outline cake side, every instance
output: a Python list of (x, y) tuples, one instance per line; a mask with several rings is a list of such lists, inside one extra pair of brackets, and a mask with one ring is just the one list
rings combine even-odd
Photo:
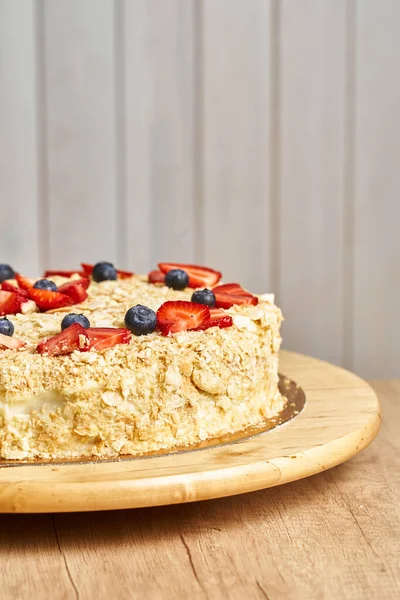
[[(12, 316), (16, 334), (27, 342), (27, 346), (19, 351), (3, 350), (0, 365), (0, 457), (7, 459), (114, 457), (124, 454), (135, 455), (182, 446), (191, 446), (201, 441), (260, 424), (279, 413), (285, 403), (278, 391), (278, 353), (281, 341), (280, 335), (281, 313), (270, 295), (260, 296), (257, 306), (233, 306), (226, 311), (233, 319), (232, 327), (225, 329), (213, 327), (204, 331), (184, 331), (165, 337), (156, 332), (146, 336), (133, 337), (129, 344), (115, 346), (102, 352), (73, 352), (66, 356), (48, 356), (35, 353), (36, 344), (44, 337), (55, 334), (60, 328), (60, 322), (68, 307), (49, 313), (38, 313)], [(137, 277), (124, 281), (108, 281), (90, 285), (88, 299), (79, 306), (79, 312), (88, 316), (93, 325), (121, 327), (126, 310), (135, 303), (142, 302), (155, 310), (168, 299), (190, 299), (190, 290), (175, 291), (163, 286), (150, 286), (145, 277)]]

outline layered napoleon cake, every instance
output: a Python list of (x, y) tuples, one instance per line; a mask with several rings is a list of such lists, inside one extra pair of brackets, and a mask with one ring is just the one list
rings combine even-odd
[(176, 449), (262, 424), (275, 417), (283, 409), (284, 401), (278, 390), (278, 356), (282, 315), (271, 294), (253, 295), (236, 283), (220, 285), (220, 273), (209, 268), (183, 264), (161, 263), (159, 269), (144, 276), (116, 270), (111, 263), (98, 263), (94, 266), (84, 264), (81, 271), (47, 271), (41, 280), (29, 279), (17, 274), (7, 265), (0, 265), (0, 412), (0, 458), (17, 460), (113, 457)]

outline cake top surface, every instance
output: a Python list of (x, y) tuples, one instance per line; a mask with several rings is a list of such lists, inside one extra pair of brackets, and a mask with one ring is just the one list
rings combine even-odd
[[(25, 345), (17, 350), (7, 349), (1, 350), (0, 373), (0, 387), (8, 402), (23, 401), (26, 396), (62, 386), (66, 390), (88, 390), (93, 385), (105, 385), (109, 388), (131, 385), (148, 385), (143, 379), (143, 364), (153, 365), (156, 370), (162, 365), (171, 365), (170, 374), (174, 378), (174, 363), (187, 360), (191, 368), (198, 363), (205, 367), (214, 361), (219, 368), (224, 368), (223, 363), (234, 362), (253, 353), (256, 339), (266, 336), (268, 331), (274, 332), (268, 343), (280, 346), (279, 328), (282, 316), (272, 294), (259, 295), (254, 305), (233, 305), (223, 311), (231, 318), (231, 326), (224, 328), (213, 326), (199, 331), (183, 330), (168, 336), (164, 335), (157, 329), (147, 335), (131, 335), (129, 343), (119, 344), (101, 351), (74, 351), (56, 356), (38, 353), (38, 344), (59, 334), (63, 317), (71, 312), (83, 314), (89, 319), (91, 328), (124, 328), (125, 313), (138, 303), (156, 311), (167, 302), (190, 301), (194, 289), (175, 290), (162, 284), (150, 284), (146, 275), (136, 275), (125, 279), (98, 282), (91, 281), (87, 291), (87, 298), (81, 303), (44, 312), (27, 312), (8, 316), (14, 326), (14, 338), (24, 341)], [(67, 281), (77, 280), (79, 275), (68, 278), (56, 276), (50, 278), (59, 288)]]
[[(191, 335), (201, 332), (204, 336), (208, 330), (230, 328), (235, 324), (243, 328), (245, 321), (262, 319), (267, 327), (269, 318), (272, 324), (280, 314), (274, 303), (273, 295), (256, 296), (237, 283), (219, 283), (223, 274), (209, 267), (183, 263), (158, 263), (159, 270), (151, 271), (147, 276), (117, 269), (112, 263), (103, 261), (93, 265), (82, 263), (80, 270), (66, 271), (62, 270), (46, 271), (41, 279), (30, 279), (16, 272), (10, 265), (0, 263), (0, 349), (21, 353), (37, 353), (48, 356), (63, 356), (79, 351), (104, 350), (120, 344), (134, 343), (133, 337), (150, 336), (154, 340), (161, 336), (170, 336), (177, 333)], [(264, 309), (257, 308), (261, 300)]]
[[(12, 320), (15, 330), (14, 336), (27, 344), (17, 352), (34, 352), (37, 344), (44, 339), (56, 335), (60, 330), (61, 321), (65, 315), (73, 312), (85, 315), (89, 320), (92, 327), (111, 327), (120, 328), (124, 327), (124, 317), (129, 308), (138, 304), (144, 305), (155, 311), (165, 302), (181, 300), (190, 301), (194, 289), (188, 288), (178, 291), (163, 285), (149, 284), (147, 275), (135, 275), (130, 278), (113, 281), (91, 282), (87, 290), (88, 296), (86, 300), (76, 305), (63, 307), (45, 312), (28, 312), (24, 314), (9, 315), (8, 318)], [(226, 309), (226, 313), (231, 315), (239, 326), (245, 321), (236, 318), (241, 316), (252, 320), (263, 319), (267, 327), (268, 321), (275, 322), (279, 309), (275, 306), (273, 294), (265, 294), (256, 297), (260, 300), (258, 306), (243, 306), (235, 305)], [(157, 330), (147, 336), (133, 336), (132, 343), (143, 343), (144, 339), (152, 339), (163, 338)], [(57, 276), (49, 277), (58, 287), (68, 281), (79, 280), (79, 275), (69, 278)], [(180, 337), (185, 336), (192, 336), (207, 335), (209, 330), (197, 332), (191, 331), (179, 332)]]

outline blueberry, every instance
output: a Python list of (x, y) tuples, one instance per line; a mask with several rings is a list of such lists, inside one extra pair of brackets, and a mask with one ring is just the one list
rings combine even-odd
[(169, 287), (175, 290), (181, 290), (185, 289), (188, 285), (189, 281), (189, 277), (187, 273), (183, 270), (179, 269), (173, 269), (168, 272), (165, 276), (165, 284)]
[(215, 294), (211, 290), (207, 289), (199, 290), (193, 292), (191, 299), (192, 302), (206, 305), (210, 307), (214, 307), (216, 302)]
[(57, 288), (56, 284), (52, 281), (48, 279), (41, 279), (37, 281), (36, 282), (33, 287), (37, 289), (41, 289), (49, 291), (53, 291), (56, 292)]
[(94, 265), (92, 273), (92, 277), (94, 281), (99, 282), (107, 280), (117, 280), (117, 272), (112, 263), (104, 262), (100, 262)]
[(142, 305), (136, 305), (128, 310), (125, 315), (125, 325), (131, 332), (138, 336), (152, 333), (156, 327), (156, 313), (151, 309)]
[(83, 328), (88, 328), (90, 327), (90, 323), (87, 317), (82, 314), (80, 314), (70, 313), (64, 317), (61, 323), (61, 330), (63, 330), (75, 323), (79, 323)]
[(15, 273), (11, 266), (7, 264), (0, 264), (0, 283), (8, 279), (12, 279), (15, 277)]
[(5, 317), (1, 318), (0, 319), (0, 333), (11, 337), (14, 333), (14, 326), (12, 322)]

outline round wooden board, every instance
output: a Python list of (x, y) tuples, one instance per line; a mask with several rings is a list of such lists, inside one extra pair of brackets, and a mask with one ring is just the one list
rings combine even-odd
[(350, 372), (310, 357), (283, 351), (281, 355), (280, 372), (296, 382), (306, 393), (306, 405), (302, 412), (291, 421), (268, 432), (229, 444), (160, 456), (115, 461), (51, 464), (21, 464), (0, 468), (0, 513), (68, 512), (131, 508), (188, 502), (239, 494), (282, 484), (312, 475), (344, 462), (365, 448), (376, 436), (380, 423), (380, 410), (378, 398), (368, 384)]

